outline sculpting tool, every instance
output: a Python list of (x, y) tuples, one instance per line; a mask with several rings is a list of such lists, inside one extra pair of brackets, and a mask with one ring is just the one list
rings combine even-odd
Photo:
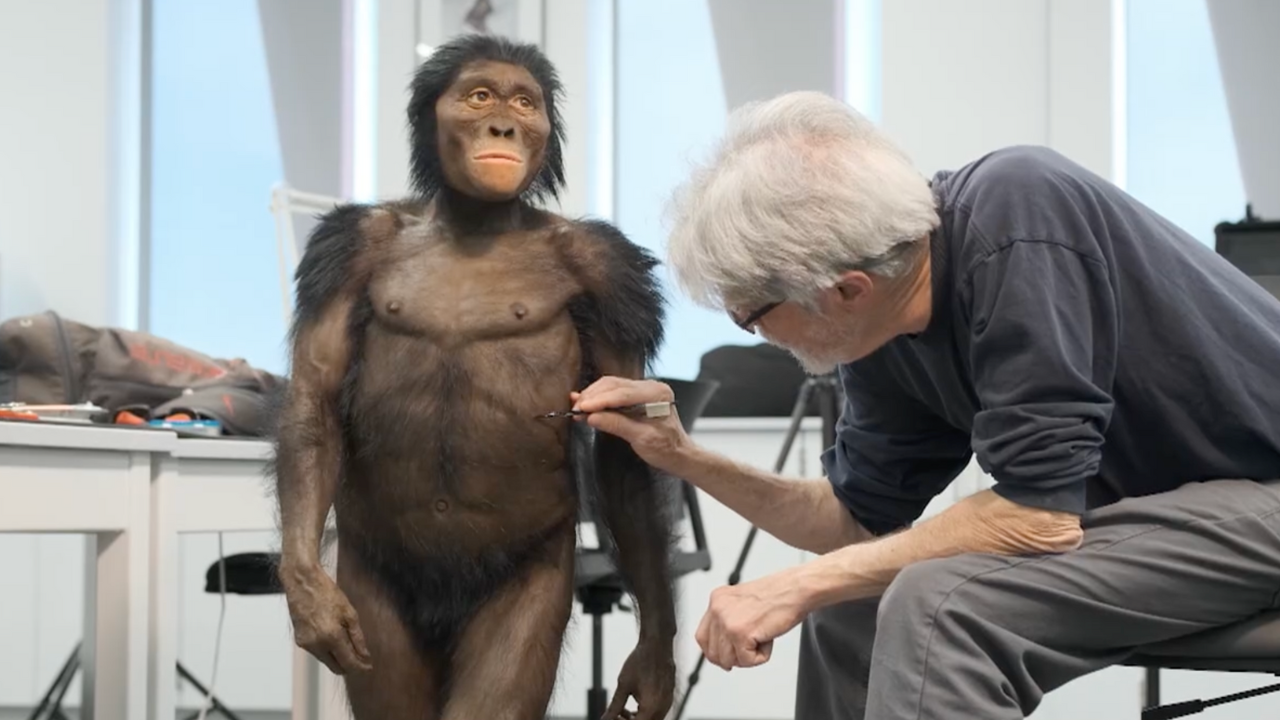
[[(606, 409), (611, 412), (617, 412), (628, 415), (642, 415), (648, 418), (656, 418), (669, 416), (674, 402), (651, 402)], [(567, 411), (555, 411), (536, 416), (540, 418), (572, 417), (590, 414), (588, 412), (579, 410), (571, 410)]]

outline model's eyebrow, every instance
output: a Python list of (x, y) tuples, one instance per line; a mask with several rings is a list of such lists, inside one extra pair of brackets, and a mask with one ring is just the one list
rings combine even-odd
[(543, 96), (541, 87), (535, 82), (531, 84), (524, 80), (502, 80), (483, 71), (477, 71), (461, 76), (460, 83), (466, 90), (478, 86), (489, 86), (508, 93), (513, 92), (519, 92), (541, 100)]

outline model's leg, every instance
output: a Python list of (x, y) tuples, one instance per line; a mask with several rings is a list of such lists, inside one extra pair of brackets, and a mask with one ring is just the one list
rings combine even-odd
[(566, 530), (548, 543), (545, 550), (515, 579), (479, 610), (465, 629), (450, 664), (446, 703), (443, 716), (447, 720), (543, 720), (555, 684), (565, 630), (572, 611), (575, 537), (570, 524)]
[(797, 679), (795, 717), (799, 720), (862, 720), (865, 709), (879, 598), (828, 606), (813, 613), (802, 624)]
[(1280, 579), (1280, 484), (1222, 481), (1191, 485), (1160, 495), (1125, 500), (1087, 515), (1083, 547), (1071, 553), (1027, 558), (969, 555), (920, 563), (903, 572), (881, 599), (869, 684), (866, 720), (931, 720), (963, 717), (1020, 720), (1036, 709), (1044, 694), (1076, 678), (1121, 661), (1137, 647), (1240, 621), (1275, 606)]
[(439, 669), (422, 656), (414, 644), (414, 635), (376, 579), (368, 573), (354, 554), (346, 551), (339, 544), (336, 579), (357, 613), (371, 655), (371, 671), (350, 673), (343, 677), (353, 719), (358, 720), (427, 720), (439, 716)]

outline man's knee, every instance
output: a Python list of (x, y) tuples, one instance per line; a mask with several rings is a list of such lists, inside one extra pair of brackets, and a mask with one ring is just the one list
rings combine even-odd
[(952, 557), (928, 560), (915, 563), (901, 570), (882, 596), (877, 615), (877, 627), (880, 632), (919, 629), (938, 620), (943, 608), (965, 612), (981, 612), (986, 603), (973, 601), (975, 596), (985, 591), (973, 579), (992, 567), (992, 562), (999, 562), (998, 558), (975, 555), (962, 555)]

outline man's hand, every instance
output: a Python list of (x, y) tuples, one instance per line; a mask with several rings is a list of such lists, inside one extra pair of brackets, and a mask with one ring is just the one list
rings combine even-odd
[(609, 409), (644, 403), (674, 401), (674, 393), (668, 385), (654, 380), (636, 380), (606, 375), (578, 393), (569, 394), (574, 409), (588, 412), (584, 421), (594, 428), (618, 437), (630, 444), (638, 456), (648, 464), (663, 471), (673, 473), (680, 454), (692, 445), (680, 421), (676, 406), (669, 415), (661, 418), (632, 418)]
[(712, 593), (708, 609), (696, 633), (696, 639), (704, 654), (711, 663), (726, 670), (736, 667), (754, 667), (767, 662), (771, 656), (773, 640), (785, 634), (801, 622), (809, 611), (809, 601), (802, 580), (804, 569), (802, 565), (747, 583), (719, 588)]

